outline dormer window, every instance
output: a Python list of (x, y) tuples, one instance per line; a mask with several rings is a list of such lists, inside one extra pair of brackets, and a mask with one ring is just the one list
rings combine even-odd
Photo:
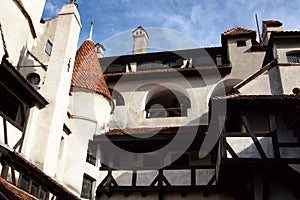
[(288, 63), (300, 63), (300, 52), (295, 52), (291, 53), (287, 53), (287, 59)]
[(246, 41), (242, 40), (240, 40), (235, 43), (237, 43), (237, 47), (242, 47), (246, 46)]

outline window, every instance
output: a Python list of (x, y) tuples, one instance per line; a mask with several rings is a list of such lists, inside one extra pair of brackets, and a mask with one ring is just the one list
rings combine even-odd
[(216, 65), (218, 66), (222, 65), (222, 55), (216, 55)]
[(20, 130), (23, 130), (23, 128), (25, 124), (28, 113), (27, 114), (28, 109), (29, 109), (27, 105), (26, 105), (17, 98), (9, 91), (0, 84), (0, 115), (15, 126)]
[(60, 145), (58, 158), (61, 159), (63, 154), (64, 144), (64, 137), (61, 137)]
[(40, 77), (39, 74), (35, 73), (31, 73), (27, 76), (27, 80), (32, 84), (35, 85), (39, 85), (40, 81)]
[(90, 140), (88, 144), (88, 149), (87, 153), (86, 162), (87, 162), (95, 166), (96, 164), (96, 158), (97, 146)]
[(300, 52), (296, 53), (288, 53), (287, 55), (287, 59), (288, 63), (300, 63)]
[(38, 196), (38, 194), (39, 186), (37, 184), (33, 183), (31, 185), (30, 194), (32, 194), (34, 196)]
[(21, 176), (20, 179), (19, 188), (25, 191), (28, 191), (29, 187), (29, 184), (30, 180), (29, 179), (24, 177), (25, 176)]
[(152, 118), (171, 117), (182, 117), (187, 116), (187, 109), (191, 107), (190, 101), (187, 97), (179, 92), (166, 89), (166, 90), (160, 92), (152, 96), (148, 102), (145, 109), (146, 111), (146, 118)]
[(39, 196), (39, 200), (46, 200), (47, 198), (47, 191), (45, 189), (41, 188), (40, 191)]
[(48, 40), (47, 41), (45, 49), (45, 51), (50, 57), (52, 50), (53, 44)]
[(242, 40), (238, 41), (237, 42), (237, 47), (241, 47), (246, 46), (246, 41)]
[(92, 199), (92, 189), (94, 180), (88, 176), (86, 175), (84, 175), (83, 179), (83, 183), (82, 187), (81, 196), (82, 198), (91, 199)]

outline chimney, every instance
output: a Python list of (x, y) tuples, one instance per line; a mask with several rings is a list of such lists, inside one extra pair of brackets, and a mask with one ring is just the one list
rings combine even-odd
[(99, 58), (103, 58), (104, 57), (104, 53), (106, 49), (105, 49), (103, 45), (99, 43), (98, 42), (95, 46), (95, 50), (98, 57)]
[(275, 20), (267, 20), (262, 22), (262, 37), (263, 45), (267, 45), (271, 34), (271, 32), (282, 32), (283, 30), (282, 22)]
[(134, 42), (133, 47), (133, 54), (141, 54), (146, 53), (146, 50), (149, 38), (147, 33), (145, 29), (142, 27), (140, 26), (136, 28), (132, 33), (133, 38)]

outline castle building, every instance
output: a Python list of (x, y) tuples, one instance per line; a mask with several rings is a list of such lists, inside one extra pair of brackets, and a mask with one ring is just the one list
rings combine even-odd
[(255, 200), (300, 199), (300, 129), (299, 125), (300, 87), (300, 31), (284, 31), (281, 21), (267, 20), (262, 22), (262, 33), (258, 42), (256, 31), (237, 26), (221, 34), (221, 46), (147, 53), (147, 45), (151, 37), (141, 25), (132, 32), (133, 44), (132, 54), (109, 57), (104, 56), (105, 47), (93, 41), (93, 22), (89, 38), (77, 47), (81, 24), (80, 15), (74, 0), (63, 6), (56, 19), (41, 20), (45, 0), (24, 1), (20, 0), (2, 0), (0, 4), (0, 92), (0, 199), (24, 200), (101, 199), (239, 199)]

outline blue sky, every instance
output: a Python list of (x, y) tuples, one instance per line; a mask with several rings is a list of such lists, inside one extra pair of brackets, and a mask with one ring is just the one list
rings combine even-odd
[[(82, 28), (79, 41), (79, 45), (87, 38), (88, 38), (91, 20), (95, 20), (93, 39), (96, 44), (98, 42), (103, 44), (107, 50), (105, 56), (124, 54), (131, 52), (132, 44), (131, 31), (141, 25), (148, 31), (149, 37), (149, 47), (158, 50), (172, 50), (199, 47), (216, 46), (220, 46), (220, 36), (223, 32), (236, 26), (239, 26), (256, 30), (255, 13), (257, 13), (260, 21), (259, 24), (261, 30), (261, 20), (273, 19), (282, 21), (285, 30), (300, 30), (300, 0), (291, 1), (283, 0), (251, 0), (253, 1), (240, 0), (159, 0), (76, 0), (79, 5), (78, 9), (81, 16)], [(46, 0), (46, 4), (43, 17), (45, 19), (56, 17), (63, 5), (69, 3), (69, 0)]]

